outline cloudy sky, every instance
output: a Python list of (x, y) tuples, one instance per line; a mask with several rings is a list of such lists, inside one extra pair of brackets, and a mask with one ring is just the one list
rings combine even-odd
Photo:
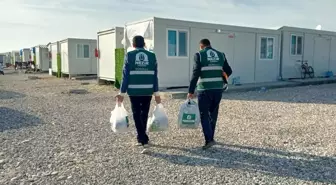
[(115, 26), (123, 26), (126, 22), (130, 22), (154, 16), (159, 17), (173, 18), (206, 22), (266, 28), (277, 28), (283, 25), (310, 28), (314, 29), (320, 23), (323, 30), (331, 30), (336, 31), (336, 25), (331, 17), (336, 17), (336, 0), (0, 0), (0, 52), (16, 50), (41, 44), (45, 44), (69, 37), (88, 38), (96, 38), (97, 31)]

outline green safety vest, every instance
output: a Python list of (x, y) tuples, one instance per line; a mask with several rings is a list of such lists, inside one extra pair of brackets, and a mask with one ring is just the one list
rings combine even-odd
[(200, 56), (201, 68), (201, 73), (199, 81), (197, 88), (197, 90), (222, 89), (223, 89), (223, 82), (222, 69), (224, 64), (225, 58), (224, 54), (212, 48), (205, 48), (199, 52)]
[(127, 93), (130, 96), (149, 96), (153, 95), (154, 91), (154, 71), (157, 64), (156, 63), (156, 58), (155, 54), (144, 49), (136, 49), (136, 50), (128, 52), (127, 54), (129, 65), (129, 70), (130, 68), (129, 75)]

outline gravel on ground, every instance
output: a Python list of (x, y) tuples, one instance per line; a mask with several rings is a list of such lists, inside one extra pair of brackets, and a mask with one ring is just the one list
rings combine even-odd
[[(251, 92), (224, 94), (221, 104), (216, 133), (217, 147), (202, 152), (203, 139), (202, 130), (179, 130), (176, 123), (178, 110), (183, 100), (164, 99), (163, 102), (170, 120), (170, 131), (160, 133), (149, 133), (153, 144), (152, 151), (149, 155), (140, 154), (140, 148), (135, 146), (135, 127), (131, 121), (131, 132), (123, 134), (116, 134), (111, 131), (109, 121), (110, 113), (115, 104), (113, 96), (118, 92), (111, 86), (97, 86), (95, 80), (80, 81), (50, 77), (43, 74), (37, 79), (27, 78), (33, 74), (27, 74), (5, 70), (5, 75), (0, 77), (0, 185), (33, 184), (39, 185), (60, 184), (78, 185), (93, 184), (122, 184), (139, 185), (188, 184), (192, 185), (223, 184), (235, 184), (239, 185), (252, 184), (291, 184), (295, 185), (312, 184), (336, 184), (336, 84), (270, 90), (265, 92)], [(125, 106), (131, 117), (130, 104), (126, 97)], [(76, 93), (69, 93), (74, 90), (81, 90)]]

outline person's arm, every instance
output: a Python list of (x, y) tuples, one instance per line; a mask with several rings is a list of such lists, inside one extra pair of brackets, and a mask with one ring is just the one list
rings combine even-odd
[(159, 96), (159, 91), (158, 76), (158, 66), (157, 61), (155, 56), (155, 60), (154, 75), (154, 82), (153, 86), (154, 90), (154, 96)]
[(198, 53), (197, 52), (194, 56), (194, 62), (192, 78), (191, 79), (188, 92), (193, 95), (196, 88), (197, 82), (201, 74), (201, 69), (200, 54)]
[(122, 81), (120, 89), (120, 93), (118, 93), (122, 95), (126, 93), (128, 88), (128, 80), (130, 72), (129, 70), (128, 55), (127, 53), (125, 56), (123, 70)]
[(223, 68), (222, 68), (225, 73), (226, 73), (228, 77), (232, 74), (232, 69), (228, 63), (228, 62), (226, 58), (224, 53), (223, 52), (224, 59), (224, 63)]

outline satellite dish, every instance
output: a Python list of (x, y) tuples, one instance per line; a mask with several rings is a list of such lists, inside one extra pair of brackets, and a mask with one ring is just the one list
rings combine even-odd
[(315, 29), (317, 30), (321, 30), (322, 28), (322, 26), (321, 25), (317, 25)]

